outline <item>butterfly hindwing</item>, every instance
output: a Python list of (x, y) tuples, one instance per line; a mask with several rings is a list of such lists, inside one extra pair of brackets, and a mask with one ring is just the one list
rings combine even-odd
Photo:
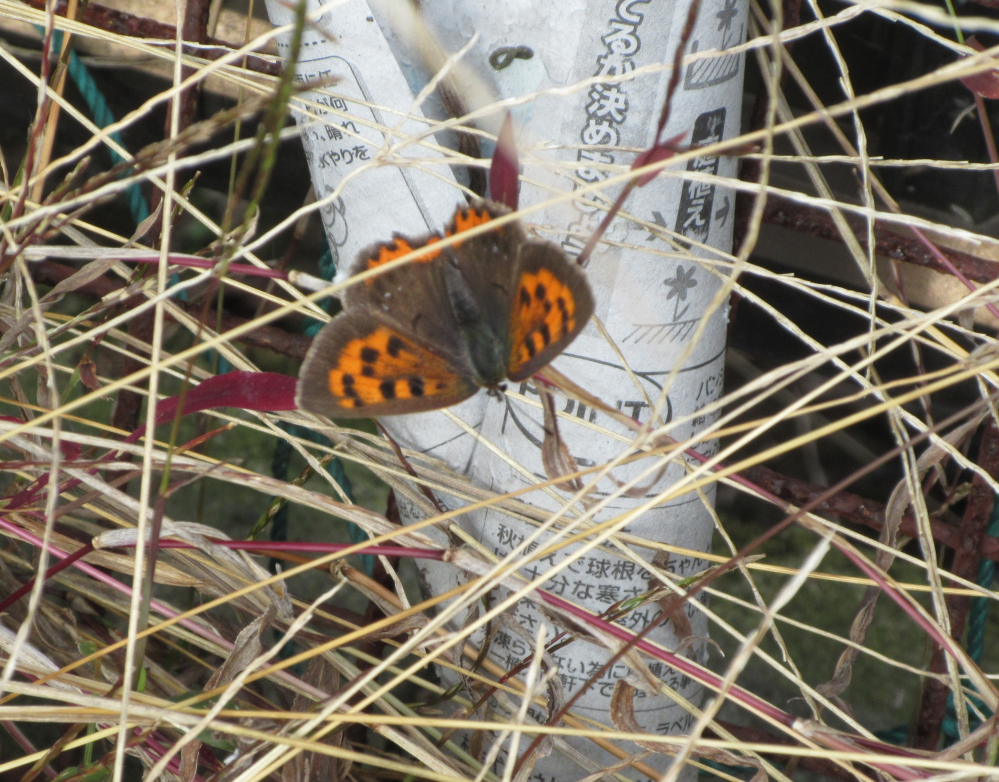
[(398, 327), (393, 321), (367, 309), (353, 309), (337, 315), (317, 336), (300, 372), (296, 403), (300, 408), (332, 418), (369, 417), (427, 411), (453, 405), (473, 395), (478, 388), (461, 368)]
[(582, 331), (594, 311), (593, 297), (583, 272), (558, 246), (551, 243), (532, 239), (523, 244), (516, 269), (510, 314), (508, 378), (512, 381), (524, 380), (549, 363)]

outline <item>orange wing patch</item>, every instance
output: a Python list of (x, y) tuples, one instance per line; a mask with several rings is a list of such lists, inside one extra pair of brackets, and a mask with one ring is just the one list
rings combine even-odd
[(576, 326), (576, 302), (572, 290), (546, 269), (540, 269), (536, 272), (525, 272), (520, 278), (514, 297), (511, 327), (511, 349), (509, 375), (514, 378), (518, 370), (551, 345), (557, 343), (572, 332)]
[[(393, 241), (377, 246), (377, 256), (368, 257), (365, 261), (366, 270), (374, 269), (404, 256), (420, 248), (412, 246), (408, 240), (402, 237), (397, 237)], [(413, 259), (413, 263), (423, 263), (437, 258), (440, 254), (440, 249), (432, 249), (432, 245), (440, 241), (439, 236), (431, 236), (424, 245), (426, 251), (422, 252)], [(369, 278), (366, 282), (371, 283), (374, 278)]]
[[(444, 235), (449, 236), (463, 232), (492, 221), (494, 218), (487, 210), (478, 210), (474, 207), (470, 207), (466, 210), (459, 209), (456, 213), (454, 219), (454, 227), (446, 230)], [(456, 241), (453, 246), (457, 248), (463, 243), (460, 241)], [(495, 230), (502, 230), (501, 227)]]
[(328, 373), (328, 388), (340, 407), (355, 409), (403, 400), (453, 394), (466, 383), (444, 360), (385, 326), (380, 326), (368, 335), (350, 340), (333, 362), (333, 366)]

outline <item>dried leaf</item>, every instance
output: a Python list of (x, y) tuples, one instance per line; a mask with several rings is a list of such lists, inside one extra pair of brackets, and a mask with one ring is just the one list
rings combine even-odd
[[(236, 638), (232, 650), (221, 667), (216, 670), (205, 685), (205, 692), (228, 685), (238, 673), (250, 665), (264, 651), (259, 637), (273, 622), (276, 612), (273, 606), (244, 628)], [(202, 742), (196, 738), (184, 746), (181, 751), (179, 776), (182, 782), (193, 782), (196, 775), (198, 758)]]
[(634, 763), (643, 761), (655, 753), (648, 751), (644, 751), (601, 769), (582, 778), (579, 782), (598, 782), (604, 779), (611, 779), (614, 772), (624, 769), (630, 766)]
[[(816, 687), (816, 691), (828, 698), (839, 697), (851, 683), (853, 666), (860, 653), (859, 647), (864, 644), (882, 589), (878, 586), (871, 586), (866, 589), (859, 609), (851, 626), (849, 638), (853, 643), (842, 651), (830, 680)], [(885, 510), (885, 524), (879, 535), (879, 542), (889, 549), (879, 548), (873, 562), (881, 571), (888, 571), (894, 559), (893, 551), (897, 545), (897, 533), (904, 513), (911, 503), (912, 499), (907, 480), (901, 480), (893, 491)], [(918, 478), (949, 455), (943, 445), (932, 443), (917, 459)], [(944, 441), (953, 444), (959, 442), (977, 428), (987, 413), (983, 412), (943, 436)]]
[[(282, 768), (282, 782), (339, 782), (346, 777), (351, 767), (352, 761), (342, 758), (336, 758), (323, 753), (303, 752)], [(323, 692), (333, 695), (340, 688), (340, 676), (337, 670), (321, 656), (312, 657), (303, 679), (306, 683)], [(321, 739), (322, 743), (335, 747), (350, 748), (345, 730), (337, 730)], [(292, 711), (305, 712), (313, 708), (314, 702), (301, 694), (296, 694)]]
[(97, 376), (96, 365), (94, 361), (87, 359), (80, 362), (78, 366), (80, 380), (83, 385), (92, 390), (96, 390), (101, 387)]
[[(637, 692), (636, 688), (622, 678), (615, 684), (610, 703), (610, 716), (613, 723), (618, 730), (633, 733), (645, 733), (646, 731), (638, 725), (634, 715), (634, 699)], [(652, 752), (674, 754), (676, 749), (668, 745), (641, 741), (634, 742), (640, 746)]]
[(678, 595), (666, 595), (657, 601), (662, 613), (672, 623), (674, 634), (681, 643), (692, 636), (692, 626), (684, 608), (685, 600)]
[[(39, 309), (44, 313), (63, 298), (67, 294), (101, 276), (118, 261), (114, 258), (105, 258), (92, 261), (65, 279), (56, 284), (53, 289), (39, 300)], [(25, 331), (34, 321), (35, 316), (33, 309), (29, 309), (22, 315), (0, 339), (0, 353), (12, 346), (17, 337)]]
[[(959, 79), (968, 89), (986, 99), (999, 99), (999, 68), (993, 68), (973, 75)], [(973, 36), (967, 39), (966, 43), (977, 51), (982, 52), (986, 48)]]
[(162, 210), (164, 201), (161, 199), (157, 204), (155, 209), (150, 215), (140, 222), (136, 229), (124, 246), (126, 248), (133, 246), (136, 242), (140, 241), (157, 223)]
[[(554, 398), (550, 392), (542, 386), (537, 386), (544, 414), (544, 435), (541, 451), (543, 465), (549, 480), (572, 474), (578, 471), (576, 461), (560, 436)], [(579, 477), (555, 483), (555, 486), (565, 491), (575, 492), (581, 490), (583, 485)]]
[[(619, 731), (634, 733), (649, 733), (638, 724), (634, 714), (634, 698), (637, 692), (630, 684), (620, 679), (615, 686), (611, 699), (610, 710), (611, 721)], [(756, 758), (737, 755), (726, 750), (696, 746), (692, 752), (695, 757), (713, 761), (727, 766), (744, 767), (753, 767), (756, 771), (750, 782), (765, 782), (768, 778), (761, 762)], [(641, 741), (634, 742), (650, 752), (675, 756), (679, 747), (673, 744)]]

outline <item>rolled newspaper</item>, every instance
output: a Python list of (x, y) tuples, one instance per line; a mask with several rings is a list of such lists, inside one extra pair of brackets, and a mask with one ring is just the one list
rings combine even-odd
[[(520, 203), (532, 228), (576, 256), (616, 195), (638, 151), (651, 147), (689, 5), (636, 0), (563, 0), (557, 6), (524, 0), (488, 4), (461, 0), (421, 0), (420, 17), (445, 55), (466, 49), (452, 83), (477, 85), (468, 107), (484, 107), (483, 84), (494, 100), (513, 99), (522, 169)], [(655, 414), (677, 440), (691, 438), (708, 422), (696, 413), (722, 393), (727, 309), (713, 304), (721, 281), (705, 261), (731, 252), (734, 193), (717, 180), (735, 175), (735, 161), (704, 151), (633, 192), (586, 266), (602, 331), (594, 321), (552, 365), (579, 386), (643, 424)], [(309, 0), (309, 10), (325, 10), (305, 34), (296, 77), (303, 80), (337, 77), (333, 86), (307, 95), (314, 103), (302, 136), (330, 244), (343, 269), (362, 248), (397, 232), (414, 236), (441, 229), (464, 198), (438, 146), (414, 97), (442, 62), (426, 56), (426, 47), (393, 24), (393, 7), (356, 0), (328, 5)], [(596, 522), (620, 517), (632, 544), (609, 543), (580, 555), (574, 546), (538, 559), (531, 555), (560, 533), (546, 533), (527, 547), (520, 573), (540, 587), (598, 614), (655, 586), (653, 550), (633, 541), (659, 541), (694, 551), (709, 551), (713, 529), (711, 489), (656, 501), (686, 470), (679, 461), (639, 482), (638, 492), (622, 493), (620, 485), (650, 469), (646, 461), (616, 468), (595, 486)], [(503, 402), (481, 394), (450, 410), (466, 427), (442, 412), (387, 418), (383, 424), (402, 446), (442, 460), (481, 487), (501, 495), (545, 480), (543, 420), (536, 385), (529, 381), (514, 385)], [(724, 52), (744, 40), (747, 3), (742, 0), (704, 0), (688, 43), (688, 56), (662, 138), (686, 134), (681, 142), (706, 147), (739, 134), (743, 56)], [(611, 726), (610, 700), (622, 679), (638, 686), (633, 718), (642, 729), (661, 734), (685, 733), (694, 720), (687, 705), (700, 702), (699, 686), (662, 662), (645, 662), (677, 697), (654, 692), (620, 660), (603, 672), (572, 707), (576, 715)], [(630, 433), (602, 411), (575, 400), (557, 396), (561, 435), (580, 468), (601, 466), (626, 452)], [(536, 782), (572, 782), (621, 761), (586, 741), (573, 741), (534, 763), (530, 778)], [(527, 598), (511, 609), (523, 632), (504, 624), (492, 635), (489, 657), (506, 670), (529, 658), (538, 623), (548, 623), (548, 639), (557, 631)], [(537, 526), (492, 509), (463, 515), (459, 523), (500, 560), (535, 533)], [(565, 698), (576, 695), (611, 656), (605, 647), (577, 639), (554, 655)], [(433, 593), (450, 589), (460, 577), (449, 564), (420, 563), (421, 586)], [(655, 601), (631, 611), (617, 622), (636, 632), (663, 618)], [(521, 496), (539, 508), (556, 512), (570, 494), (550, 488)], [(704, 569), (705, 560), (673, 554), (664, 567), (683, 577)], [(707, 636), (706, 619), (691, 603), (685, 607), (695, 639)], [(272, 24), (287, 24), (293, 15), (285, 3), (267, 0)], [(673, 622), (653, 630), (649, 639), (676, 649)], [(479, 114), (478, 127), (494, 130), (505, 108)], [(416, 505), (402, 501), (399, 509), (406, 522), (424, 517)], [(663, 770), (670, 759), (656, 754), (644, 760), (646, 767)], [(704, 660), (705, 644), (694, 643), (684, 653)], [(706, 440), (696, 448), (709, 456), (718, 445)], [(461, 507), (460, 500), (440, 494), (447, 507)], [(424, 142), (397, 146), (410, 135)], [(584, 512), (577, 504), (565, 521)], [(642, 778), (633, 767), (619, 773)]]

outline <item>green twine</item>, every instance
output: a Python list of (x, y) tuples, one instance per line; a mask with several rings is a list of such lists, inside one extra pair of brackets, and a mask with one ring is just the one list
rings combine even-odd
[[(984, 597), (977, 597), (972, 599), (969, 611), (969, 624), (967, 648), (970, 657), (976, 664), (980, 663), (981, 657), (983, 652), (985, 631), (991, 599)], [(980, 564), (978, 577), (976, 582), (979, 586), (987, 589), (991, 587), (996, 573), (996, 561), (987, 559), (983, 559)], [(987, 534), (992, 537), (999, 538), (999, 500), (994, 505)]]
[[(272, 465), (272, 474), (277, 480), (288, 481), (291, 454), (293, 450), (291, 444), (285, 440), (277, 440)], [(270, 537), (271, 541), (287, 541), (287, 537), (289, 505), (285, 502), (272, 519)], [(339, 485), (350, 502), (354, 502), (351, 482), (345, 473), (342, 461), (338, 458), (334, 458), (328, 467), (332, 478)], [(326, 437), (309, 429), (295, 425), (281, 423), (280, 427), (292, 435), (326, 447), (332, 446)], [(358, 543), (369, 539), (362, 529), (353, 523), (348, 523), (349, 536), (352, 543)], [(374, 566), (374, 555), (361, 555), (362, 567), (368, 575), (372, 574)]]
[[(67, 66), (67, 71), (84, 100), (94, 122), (99, 128), (103, 129), (113, 124), (115, 120), (105, 98), (93, 79), (88, 69), (76, 54), (75, 50), (71, 50)], [(149, 217), (149, 209), (138, 185), (133, 183), (125, 193), (133, 219), (138, 224)], [(62, 31), (54, 31), (52, 44), (55, 51), (62, 50)], [(125, 162), (124, 158), (113, 149), (109, 149), (114, 164)], [(117, 131), (109, 135), (119, 146), (124, 147), (120, 134)]]
[[(969, 656), (976, 664), (980, 663), (984, 648), (985, 632), (991, 600), (985, 597), (971, 598), (969, 610), (968, 633), (966, 648)], [(941, 728), (949, 745), (959, 738), (959, 734), (952, 695), (948, 699), (947, 715)], [(980, 564), (977, 585), (986, 589), (991, 588), (996, 572), (996, 561), (983, 559)], [(986, 535), (999, 538), (999, 501), (995, 501)], [(978, 709), (989, 717), (990, 713), (981, 700), (973, 695), (968, 695)], [(973, 730), (980, 722), (969, 709), (969, 725)]]
[[(318, 268), (320, 276), (323, 280), (331, 281), (335, 275), (337, 270), (328, 241), (324, 241), (324, 249), (318, 261)], [(303, 327), (303, 334), (312, 337), (316, 336), (324, 324), (316, 318), (307, 318)], [(327, 313), (330, 305), (330, 298), (326, 298), (321, 305)]]

